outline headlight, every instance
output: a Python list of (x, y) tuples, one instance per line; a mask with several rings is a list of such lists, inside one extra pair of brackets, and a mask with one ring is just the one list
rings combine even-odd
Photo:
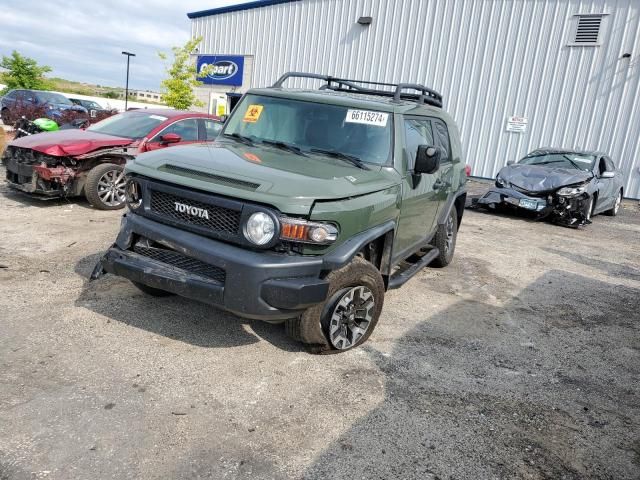
[(125, 194), (126, 202), (128, 206), (131, 210), (135, 210), (139, 208), (142, 204), (142, 189), (140, 184), (137, 180), (133, 179), (129, 179), (126, 185), (125, 190)]
[(280, 238), (283, 240), (306, 243), (323, 244), (328, 244), (333, 242), (337, 239), (338, 231), (337, 227), (331, 224), (305, 221), (301, 219), (287, 218), (282, 217), (281, 220), (281, 231)]
[(506, 184), (503, 178), (498, 175), (497, 174), (496, 181), (496, 186), (501, 187), (505, 187), (506, 185)]
[(274, 236), (276, 228), (274, 220), (267, 214), (262, 212), (258, 212), (251, 215), (244, 226), (244, 235), (249, 241), (256, 245), (264, 245), (271, 241)]
[(587, 187), (587, 185), (580, 185), (582, 186), (572, 187), (564, 187), (560, 189), (557, 191), (557, 195), (569, 197), (579, 195), (585, 192)]

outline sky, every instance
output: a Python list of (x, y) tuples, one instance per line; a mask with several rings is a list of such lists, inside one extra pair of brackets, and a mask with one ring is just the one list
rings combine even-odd
[(245, 2), (249, 0), (110, 0), (106, 1), (86, 0), (22, 0), (4, 3), (0, 17), (0, 56), (9, 54), (14, 50), (54, 69), (49, 75), (76, 81), (87, 82), (107, 86), (124, 86), (126, 73), (126, 57), (120, 52), (127, 51), (137, 54), (131, 60), (129, 85), (131, 89), (149, 89), (157, 91), (164, 76), (164, 65), (157, 55), (159, 51), (169, 52), (172, 46), (183, 45), (190, 37), (190, 22), (186, 13)]

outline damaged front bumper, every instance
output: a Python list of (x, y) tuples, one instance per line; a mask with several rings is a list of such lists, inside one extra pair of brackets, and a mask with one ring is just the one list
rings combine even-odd
[(557, 223), (567, 226), (576, 227), (590, 223), (588, 214), (589, 202), (589, 196), (585, 193), (573, 196), (562, 196), (554, 192), (526, 193), (512, 188), (495, 186), (478, 199), (474, 199), (473, 206), (495, 209), (505, 207), (531, 213), (537, 218), (541, 219), (549, 217)]
[(121, 229), (115, 243), (100, 260), (92, 275), (92, 279), (98, 278), (104, 273), (111, 273), (153, 287), (216, 306), (242, 317), (275, 322), (297, 316), (306, 309), (327, 299), (329, 283), (321, 277), (324, 266), (322, 257), (294, 256), (272, 252), (247, 250), (234, 245), (210, 239), (151, 220), (129, 212), (123, 219)]
[(47, 161), (48, 157), (29, 150), (8, 147), (1, 160), (6, 170), (6, 180), (10, 187), (28, 193), (36, 194), (46, 197), (55, 198), (75, 194), (73, 186), (76, 173), (74, 169), (60, 163), (60, 159), (55, 159), (55, 165), (49, 165)]

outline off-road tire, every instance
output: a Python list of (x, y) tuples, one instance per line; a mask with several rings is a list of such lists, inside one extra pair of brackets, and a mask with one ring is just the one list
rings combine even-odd
[(135, 286), (144, 293), (154, 297), (164, 297), (173, 296), (174, 294), (170, 292), (163, 290), (151, 287), (139, 282), (132, 281), (133, 285)]
[[(448, 214), (447, 218), (443, 224), (438, 225), (436, 233), (432, 243), (439, 250), (439, 254), (432, 262), (430, 266), (438, 268), (443, 268), (450, 264), (454, 256), (458, 230), (458, 221), (456, 208), (453, 206)], [(451, 236), (450, 238), (448, 232), (449, 232)]]
[(116, 205), (109, 205), (102, 200), (99, 193), (99, 186), (98, 184), (101, 178), (110, 171), (114, 170), (122, 172), (124, 168), (120, 165), (109, 163), (104, 163), (96, 166), (88, 172), (84, 188), (85, 196), (91, 205), (96, 208), (102, 210), (113, 210), (120, 209), (125, 207), (126, 202), (122, 201)]
[(616, 203), (613, 208), (604, 212), (605, 215), (610, 216), (617, 216), (619, 210), (619, 206), (618, 201), (620, 201), (621, 203), (622, 197), (622, 190), (619, 190), (616, 197)]
[[(330, 284), (326, 302), (307, 309), (299, 318), (285, 320), (285, 332), (294, 339), (303, 342), (311, 353), (322, 354), (343, 352), (364, 344), (375, 328), (383, 307), (385, 290), (383, 278), (377, 268), (362, 257), (355, 257), (350, 263), (338, 270), (332, 272), (326, 277)], [(328, 318), (331, 314), (336, 303), (331, 301), (336, 293), (348, 287), (355, 287), (357, 286), (365, 286), (373, 293), (374, 301), (374, 307), (373, 316), (364, 336), (351, 347), (339, 350), (332, 346), (328, 339)]]

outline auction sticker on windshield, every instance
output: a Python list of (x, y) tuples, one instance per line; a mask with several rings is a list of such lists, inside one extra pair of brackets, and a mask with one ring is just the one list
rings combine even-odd
[(387, 124), (389, 114), (387, 113), (371, 111), (349, 109), (346, 116), (345, 121), (347, 123), (356, 123), (369, 125), (381, 127), (385, 127)]
[(264, 107), (263, 105), (249, 105), (243, 119), (244, 122), (253, 123), (257, 122), (259, 119)]

